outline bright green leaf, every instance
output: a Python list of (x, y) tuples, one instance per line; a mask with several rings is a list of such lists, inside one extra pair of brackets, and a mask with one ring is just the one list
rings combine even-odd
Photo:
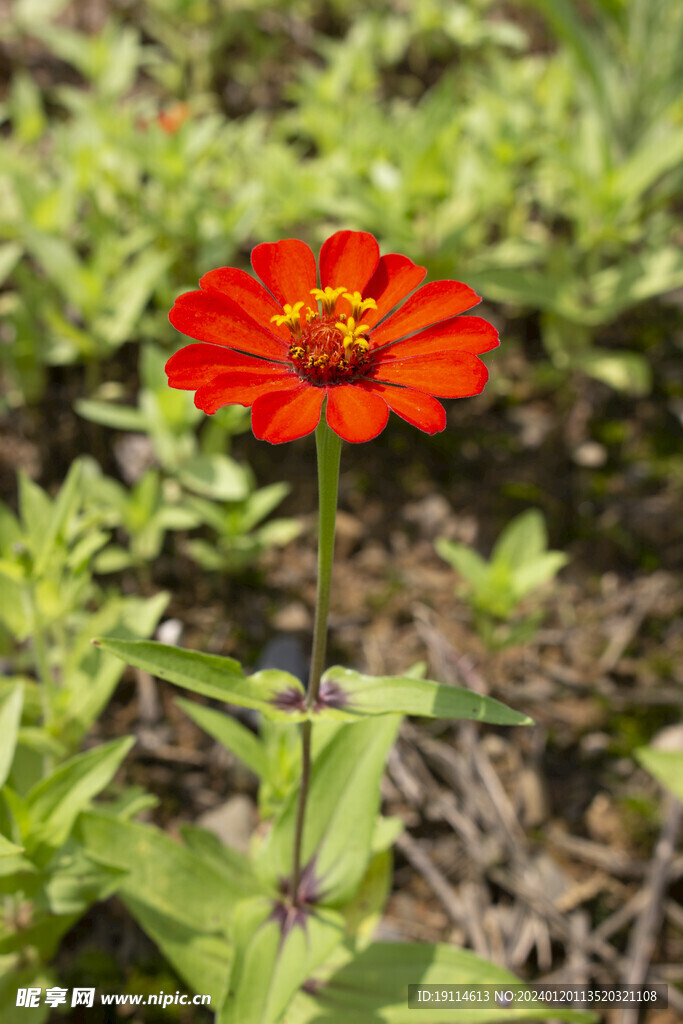
[(91, 800), (107, 786), (135, 741), (133, 737), (125, 737), (99, 746), (85, 753), (77, 755), (58, 767), (54, 773), (37, 784), (28, 794), (26, 802), (32, 825), (27, 845), (35, 846), (42, 843), (57, 847), (65, 841), (78, 814), (88, 806)]
[(360, 716), (396, 714), (481, 721), (501, 725), (528, 725), (533, 723), (527, 715), (510, 709), (495, 699), (482, 696), (471, 691), (430, 681), (408, 677), (375, 677), (367, 676), (336, 665), (323, 674), (320, 694), (329, 701), (329, 706), (318, 713), (320, 719), (327, 717), (342, 720), (356, 719)]
[(444, 538), (439, 538), (435, 544), (436, 552), (446, 561), (466, 580), (475, 588), (484, 585), (487, 579), (489, 568), (487, 562), (474, 550), (462, 544), (449, 541)]
[(233, 871), (229, 859), (218, 866), (214, 859), (205, 857), (201, 851), (180, 844), (152, 826), (118, 820), (106, 814), (89, 812), (81, 815), (77, 824), (75, 834), (90, 856), (99, 862), (128, 872), (118, 887), (123, 898), (131, 898), (157, 912), (203, 934), (227, 934), (236, 904), (241, 899), (260, 890), (256, 879), (242, 870)]
[(132, 665), (194, 692), (219, 700), (257, 709), (275, 719), (294, 721), (303, 720), (306, 716), (305, 711), (297, 710), (304, 697), (304, 690), (300, 681), (287, 673), (276, 670), (265, 670), (246, 678), (239, 663), (233, 659), (191, 651), (151, 641), (122, 641), (104, 637), (93, 642), (100, 648), (113, 654)]
[[(311, 874), (320, 893), (320, 901), (331, 906), (338, 905), (351, 898), (366, 871), (379, 804), (379, 786), (388, 752), (394, 741), (401, 719), (401, 715), (387, 715), (379, 719), (371, 719), (341, 727), (313, 761), (302, 845), (302, 864)], [(298, 803), (298, 790), (289, 796), (280, 815), (258, 852), (257, 861), (263, 876), (274, 882), (288, 873), (291, 862)]]
[(635, 752), (636, 758), (648, 772), (679, 799), (683, 803), (683, 751), (664, 750), (652, 747), (640, 747)]
[(544, 518), (541, 512), (535, 509), (529, 509), (516, 517), (506, 525), (497, 540), (493, 549), (491, 557), (492, 563), (501, 562), (507, 565), (510, 569), (515, 570), (542, 553), (547, 547), (547, 535)]

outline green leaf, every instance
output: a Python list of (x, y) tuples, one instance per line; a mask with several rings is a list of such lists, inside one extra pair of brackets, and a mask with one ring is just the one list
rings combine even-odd
[(396, 840), (402, 833), (405, 827), (403, 820), (397, 816), (380, 816), (376, 821), (372, 839), (371, 849), (373, 854), (381, 853), (391, 848)]
[(2, 1010), (3, 1024), (44, 1024), (51, 1012), (49, 1005), (42, 1002), (36, 1007), (16, 1007), (17, 993), (20, 988), (36, 987), (41, 989), (46, 989), (55, 983), (55, 976), (42, 964), (33, 964), (24, 968), (22, 958), (16, 960), (23, 966), (15, 966), (15, 962), (11, 962), (0, 974), (0, 1006)]
[(74, 402), (74, 408), (79, 415), (88, 420), (117, 430), (139, 432), (145, 432), (146, 426), (146, 418), (138, 409), (98, 400), (82, 399)]
[(82, 473), (82, 467), (79, 461), (74, 461), (71, 466), (66, 478), (52, 507), (51, 514), (45, 524), (40, 543), (35, 552), (34, 574), (38, 577), (44, 570), (56, 540), (81, 500), (80, 488)]
[[(287, 673), (276, 670), (265, 670), (246, 678), (239, 663), (233, 659), (186, 650), (152, 641), (122, 641), (111, 638), (102, 638), (92, 642), (102, 649), (113, 654), (132, 665), (191, 691), (222, 701), (256, 709), (271, 718), (295, 722), (307, 718), (306, 712), (298, 709), (305, 697), (305, 691), (300, 681)], [(284, 700), (287, 710), (281, 710), (280, 705)]]
[(23, 851), (24, 847), (15, 844), (0, 833), (0, 858), (20, 855)]
[(246, 498), (249, 492), (249, 479), (246, 470), (229, 457), (221, 454), (196, 456), (189, 462), (180, 468), (177, 475), (180, 483), (190, 490), (202, 496), (224, 501), (238, 501)]
[(219, 865), (200, 851), (177, 843), (159, 829), (138, 823), (119, 820), (98, 812), (86, 812), (79, 817), (74, 834), (91, 856), (100, 863), (128, 872), (118, 887), (123, 899), (131, 898), (162, 915), (203, 934), (228, 934), (235, 907), (239, 900), (264, 889), (247, 869), (234, 870), (228, 859)]
[[(363, 878), (369, 861), (373, 834), (379, 806), (379, 789), (387, 754), (395, 739), (401, 719), (401, 715), (388, 715), (378, 720), (369, 720), (341, 727), (313, 761), (302, 845), (302, 863), (311, 876), (311, 884), (320, 892), (318, 902), (330, 906), (339, 905), (351, 898)], [(257, 867), (264, 877), (275, 883), (290, 870), (298, 802), (298, 790), (289, 795), (280, 815), (257, 854)]]
[(0, 788), (2, 788), (10, 773), (16, 745), (21, 720), (23, 705), (23, 688), (22, 684), (17, 684), (8, 692), (0, 695), (0, 735), (2, 739), (0, 746)]
[(69, 843), (58, 851), (46, 868), (48, 878), (44, 890), (50, 912), (57, 915), (82, 914), (94, 902), (105, 899), (114, 893), (120, 880), (126, 874), (121, 870), (100, 864), (87, 855), (85, 851), (75, 843)]
[(236, 915), (235, 930), (236, 955), (226, 1000), (217, 1018), (217, 1024), (276, 1024), (297, 990), (318, 966), (343, 939), (344, 920), (336, 913), (320, 909), (306, 913), (301, 922), (284, 924), (272, 900), (258, 899), (241, 905)]
[(283, 1024), (355, 1024), (359, 1021), (372, 1021), (378, 1024), (443, 1024), (457, 1019), (458, 1024), (501, 1024), (513, 1020), (559, 1020), (581, 1024), (591, 1024), (598, 1019), (593, 1013), (553, 1008), (503, 1010), (499, 1008), (461, 1009), (444, 1017), (444, 1009), (407, 1009), (407, 987), (409, 983), (446, 985), (519, 984), (519, 979), (505, 969), (482, 959), (470, 951), (442, 944), (373, 943), (354, 957), (346, 950), (346, 962), (337, 967), (326, 965), (313, 975), (315, 994), (299, 991), (283, 1020)]
[(205, 830), (192, 828), (193, 846), (182, 846), (161, 831), (150, 826), (113, 818), (107, 814), (88, 812), (79, 817), (76, 834), (90, 856), (101, 863), (126, 873), (117, 886), (119, 895), (134, 917), (179, 973), (195, 991), (210, 994), (215, 1005), (219, 1002), (226, 989), (232, 954), (232, 949), (227, 937), (235, 907), (240, 899), (260, 891), (247, 860), (230, 850), (221, 858), (195, 835)]
[(357, 949), (369, 943), (380, 922), (392, 888), (393, 864), (393, 857), (390, 850), (385, 850), (373, 856), (360, 886), (353, 898), (342, 908), (347, 934), (355, 940)]
[(547, 547), (547, 535), (544, 518), (541, 512), (535, 509), (529, 509), (516, 517), (506, 525), (497, 540), (492, 552), (491, 562), (502, 562), (514, 570), (525, 565), (529, 561), (543, 552)]
[(163, 914), (143, 900), (126, 893), (122, 898), (125, 905), (141, 927), (158, 947), (169, 962), (194, 992), (211, 996), (213, 1005), (219, 1005), (227, 986), (232, 963), (233, 950), (229, 941), (220, 935), (203, 933), (173, 917)]
[(0, 285), (4, 284), (5, 280), (9, 276), (22, 255), (23, 249), (17, 242), (8, 242), (0, 246)]
[(246, 500), (242, 520), (245, 531), (253, 528), (275, 509), (292, 489), (288, 483), (276, 483), (254, 491)]
[(204, 828), (193, 825), (182, 825), (180, 831), (183, 839), (189, 849), (199, 854), (204, 861), (213, 865), (217, 871), (224, 873), (228, 884), (239, 889), (244, 895), (261, 894), (262, 888), (256, 879), (250, 859), (235, 849), (224, 844), (218, 836)]
[(677, 799), (683, 802), (683, 751), (664, 750), (652, 747), (640, 747), (635, 752), (635, 756), (642, 766), (659, 782), (678, 798)]
[(28, 230), (25, 234), (26, 248), (41, 266), (49, 280), (53, 282), (65, 298), (78, 309), (90, 306), (94, 295), (93, 286), (98, 287), (84, 267), (74, 249), (66, 240), (33, 230)]
[(436, 552), (454, 568), (468, 582), (477, 590), (487, 582), (489, 568), (488, 563), (474, 550), (462, 544), (449, 541), (444, 538), (438, 538), (435, 544)]
[(542, 554), (513, 572), (512, 585), (516, 599), (520, 599), (540, 586), (554, 578), (558, 571), (569, 562), (568, 556), (561, 552), (551, 551)]
[(28, 599), (29, 595), (27, 586), (10, 577), (5, 570), (11, 566), (3, 566), (0, 570), (0, 619), (16, 639), (21, 642), (27, 639), (31, 633), (32, 627), (32, 618)]
[(231, 716), (219, 711), (179, 698), (175, 701), (195, 723), (236, 756), (259, 777), (264, 777), (268, 771), (268, 762), (265, 749), (261, 741), (247, 728)]
[(26, 802), (31, 824), (27, 845), (33, 848), (41, 842), (57, 848), (66, 840), (79, 813), (87, 807), (92, 799), (108, 785), (135, 741), (134, 737), (123, 737), (76, 756), (65, 762), (50, 776), (39, 783), (29, 792)]
[(19, 490), (19, 509), (21, 521), (25, 529), (28, 543), (35, 557), (36, 552), (40, 546), (52, 513), (52, 504), (47, 494), (22, 471), (18, 474)]
[(652, 386), (652, 374), (650, 366), (644, 356), (634, 352), (612, 350), (608, 352), (597, 349), (592, 349), (584, 353), (577, 353), (573, 361), (584, 372), (619, 391), (638, 396), (650, 394)]
[(406, 676), (394, 677), (370, 677), (336, 665), (327, 670), (322, 677), (321, 698), (329, 700), (330, 705), (317, 712), (317, 719), (357, 720), (360, 716), (396, 714), (479, 721), (502, 725), (530, 725), (533, 720), (526, 715), (508, 708), (498, 701), (461, 688)]
[(116, 276), (108, 304), (111, 313), (97, 319), (94, 330), (111, 345), (117, 347), (131, 338), (138, 321), (154, 290), (171, 262), (172, 256), (166, 252), (158, 252), (153, 249), (146, 249), (136, 255), (129, 265)]
[(121, 661), (93, 647), (89, 640), (93, 633), (105, 629), (118, 638), (129, 639), (146, 636), (154, 630), (170, 599), (167, 592), (160, 593), (145, 599), (134, 597), (114, 597), (100, 607), (94, 615), (86, 619), (78, 635), (71, 643), (64, 669), (64, 677), (68, 687), (68, 699), (62, 707), (61, 729), (71, 743), (77, 745), (108, 702), (124, 669)]

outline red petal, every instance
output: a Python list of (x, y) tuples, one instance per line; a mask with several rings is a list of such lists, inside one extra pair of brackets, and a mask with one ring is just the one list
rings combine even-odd
[(404, 387), (398, 387), (377, 382), (368, 382), (362, 387), (381, 395), (391, 410), (409, 423), (430, 434), (442, 431), (446, 425), (446, 412), (442, 405), (430, 395)]
[(252, 411), (252, 429), (256, 437), (277, 444), (303, 437), (314, 430), (319, 422), (322, 403), (326, 390), (303, 382), (292, 388), (271, 394), (264, 394), (255, 401)]
[(488, 378), (488, 371), (482, 362), (474, 355), (465, 352), (445, 353), (438, 352), (411, 358), (379, 363), (373, 375), (377, 380), (413, 388), (439, 397), (452, 398), (471, 396), (481, 392)]
[(353, 442), (364, 442), (376, 437), (384, 428), (388, 420), (389, 410), (385, 401), (378, 395), (371, 394), (367, 388), (350, 384), (328, 387), (328, 398), (326, 414), (327, 422), (331, 429), (346, 441)]
[(421, 287), (392, 315), (375, 329), (372, 334), (372, 339), (375, 344), (382, 344), (386, 342), (400, 339), (406, 335), (463, 312), (480, 301), (480, 297), (465, 284), (454, 281), (434, 281)]
[(485, 352), (499, 345), (498, 334), (492, 325), (480, 317), (458, 316), (435, 324), (423, 331), (399, 342), (389, 343), (377, 353), (377, 360), (382, 363), (397, 358), (408, 358), (434, 352), (456, 352), (461, 351), (477, 354)]
[(231, 300), (212, 292), (194, 291), (178, 296), (168, 319), (177, 330), (200, 341), (212, 343), (257, 355), (283, 360), (287, 359), (288, 345), (250, 317)]
[(292, 388), (292, 379), (290, 375), (281, 375), (275, 378), (267, 374), (259, 374), (245, 368), (241, 370), (232, 370), (228, 373), (221, 374), (197, 389), (195, 396), (195, 405), (208, 414), (213, 414), (221, 407), (228, 404), (237, 404), (249, 407), (262, 396)]
[(310, 291), (317, 286), (317, 274), (315, 257), (308, 244), (296, 239), (286, 239), (273, 243), (262, 243), (253, 249), (251, 255), (252, 267), (270, 291), (282, 305), (286, 303), (293, 305), (298, 301), (302, 301), (313, 308), (314, 304)]
[(282, 313), (282, 308), (260, 282), (244, 271), (236, 268), (226, 267), (213, 270), (204, 275), (199, 282), (202, 290), (207, 292), (221, 295), (236, 303), (245, 313), (268, 330), (288, 341), (291, 336), (286, 326), (278, 327), (271, 323), (271, 317)]
[(379, 246), (373, 235), (365, 232), (346, 231), (335, 232), (323, 245), (320, 252), (320, 265), (321, 287), (337, 287), (342, 285), (350, 292), (356, 291), (363, 293), (379, 262)]
[(166, 364), (169, 386), (176, 388), (193, 390), (207, 383), (228, 370), (248, 370), (266, 377), (289, 375), (288, 371), (284, 364), (271, 362), (255, 358), (233, 350), (209, 344), (200, 344), (187, 345), (170, 357)]
[(372, 298), (376, 301), (378, 309), (366, 311), (363, 315), (363, 321), (371, 326), (379, 321), (420, 284), (426, 274), (426, 268), (416, 265), (408, 257), (398, 254), (388, 254), (381, 258), (375, 271), (363, 292), (363, 298)]

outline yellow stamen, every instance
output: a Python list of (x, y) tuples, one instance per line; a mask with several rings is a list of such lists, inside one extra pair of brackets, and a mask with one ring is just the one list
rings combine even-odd
[(318, 301), (322, 301), (323, 312), (329, 314), (335, 311), (336, 302), (339, 296), (346, 292), (346, 287), (342, 286), (335, 288), (328, 286), (324, 290), (317, 288), (311, 289), (310, 293)]
[(369, 347), (369, 341), (362, 336), (369, 330), (368, 324), (356, 324), (355, 317), (350, 317), (344, 322), (342, 321), (335, 323), (335, 327), (342, 333), (344, 349), (347, 350), (351, 347), (358, 348), (362, 351), (366, 351)]
[(364, 312), (370, 309), (377, 310), (377, 305), (374, 299), (370, 298), (363, 300), (361, 294), (357, 290), (353, 293), (345, 292), (342, 297), (347, 299), (352, 308), (352, 316), (357, 319), (361, 318)]
[(288, 303), (284, 304), (284, 314), (277, 314), (271, 317), (270, 322), (274, 322), (279, 326), (285, 325), (295, 334), (300, 333), (301, 327), (299, 314), (304, 305), (304, 301), (299, 301), (292, 306)]

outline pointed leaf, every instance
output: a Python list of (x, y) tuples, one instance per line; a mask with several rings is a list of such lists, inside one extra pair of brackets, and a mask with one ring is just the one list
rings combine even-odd
[(444, 538), (439, 538), (436, 542), (435, 547), (438, 554), (446, 561), (469, 583), (477, 590), (487, 582), (489, 568), (488, 563), (474, 550), (462, 544), (449, 541)]
[(547, 535), (544, 518), (541, 512), (535, 509), (528, 509), (508, 523), (501, 533), (492, 551), (491, 559), (493, 563), (501, 562), (514, 570), (521, 567), (546, 550), (547, 546)]
[(53, 774), (36, 785), (28, 794), (26, 803), (32, 826), (26, 843), (32, 847), (44, 842), (51, 846), (59, 846), (66, 840), (79, 813), (86, 808), (92, 799), (108, 785), (124, 758), (135, 742), (134, 737), (123, 737), (72, 758), (60, 766)]
[(540, 586), (553, 579), (559, 570), (565, 566), (570, 559), (563, 552), (547, 551), (513, 572), (512, 585), (516, 599), (520, 599)]
[(130, 664), (163, 679), (197, 693), (222, 701), (256, 709), (271, 718), (295, 722), (306, 719), (307, 715), (303, 707), (305, 692), (300, 681), (287, 673), (276, 670), (261, 671), (249, 677), (245, 676), (239, 663), (233, 659), (191, 651), (152, 641), (123, 641), (112, 638), (104, 638), (93, 641), (96, 646), (115, 655)]
[(72, 465), (52, 507), (51, 514), (47, 520), (38, 546), (35, 553), (34, 572), (38, 576), (43, 572), (55, 542), (67, 521), (81, 500), (80, 485), (82, 474), (82, 465), (76, 460)]
[(264, 745), (251, 731), (231, 716), (218, 711), (180, 698), (175, 701), (195, 723), (236, 756), (259, 777), (264, 777), (268, 771), (268, 761)]
[(370, 677), (336, 665), (325, 672), (321, 683), (318, 719), (357, 720), (361, 716), (395, 714), (479, 721), (502, 725), (530, 725), (533, 720), (526, 715), (508, 708), (498, 701), (461, 688), (406, 676), (398, 677)]
[[(307, 876), (306, 887), (315, 902), (331, 906), (340, 904), (351, 898), (363, 878), (369, 861), (373, 834), (379, 806), (380, 783), (387, 755), (395, 739), (401, 719), (400, 715), (387, 715), (379, 720), (369, 720), (341, 727), (313, 761), (302, 845), (302, 863)], [(257, 864), (264, 877), (274, 882), (289, 874), (298, 804), (298, 790), (289, 795), (280, 815), (257, 854)]]

